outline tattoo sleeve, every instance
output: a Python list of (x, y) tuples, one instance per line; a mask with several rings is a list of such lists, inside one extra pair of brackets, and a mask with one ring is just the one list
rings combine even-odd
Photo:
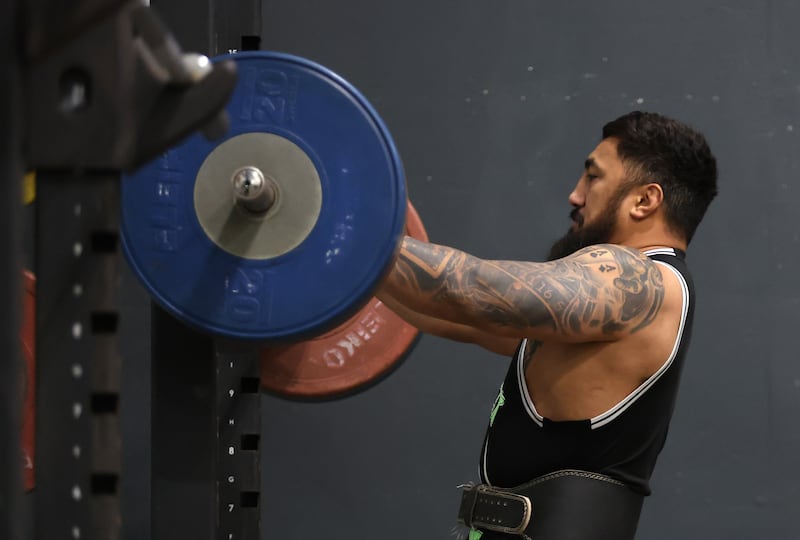
[(656, 265), (637, 250), (615, 245), (601, 245), (585, 248), (566, 258), (544, 263), (483, 260), (455, 249), (406, 238), (388, 282), (393, 294), (415, 310), (455, 322), (516, 337), (559, 337), (576, 340), (608, 339), (622, 334), (635, 332), (647, 326), (654, 320), (663, 302), (664, 288), (661, 274)]

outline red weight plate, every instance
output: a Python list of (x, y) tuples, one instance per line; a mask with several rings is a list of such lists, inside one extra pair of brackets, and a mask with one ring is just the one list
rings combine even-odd
[[(332, 399), (360, 391), (377, 382), (392, 371), (415, 343), (419, 335), (419, 331), (396, 315), (377, 298), (373, 298), (352, 318), (334, 330), (311, 340), (293, 344), (264, 348), (261, 359), (261, 385), (264, 390), (286, 398), (315, 400)], [(428, 237), (418, 213), (409, 201), (406, 220), (406, 233), (412, 237), (427, 241)]]
[(25, 365), (23, 391), (23, 420), (21, 436), (21, 440), (23, 455), (23, 483), (26, 491), (31, 491), (35, 487), (33, 460), (34, 452), (35, 420), (35, 276), (26, 270), (23, 275), (24, 279), (24, 299), (22, 316), (21, 337)]

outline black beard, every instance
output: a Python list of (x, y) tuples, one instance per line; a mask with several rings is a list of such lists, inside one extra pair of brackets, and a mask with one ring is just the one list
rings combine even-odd
[[(612, 208), (605, 212), (599, 220), (593, 223), (583, 223), (575, 230), (571, 229), (551, 246), (547, 260), (550, 261), (562, 258), (572, 254), (585, 247), (609, 242), (614, 232), (616, 211)], [(581, 223), (579, 218), (576, 222)]]

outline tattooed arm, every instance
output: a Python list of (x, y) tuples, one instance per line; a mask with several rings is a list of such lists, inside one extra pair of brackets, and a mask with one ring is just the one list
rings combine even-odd
[(429, 316), (413, 311), (391, 296), (387, 294), (385, 290), (380, 290), (377, 295), (380, 300), (396, 314), (410, 324), (425, 333), (456, 341), (475, 344), (503, 356), (509, 356), (513, 354), (519, 343), (519, 339), (500, 336), (494, 333), (482, 331), (472, 326), (457, 323)]
[(423, 242), (406, 237), (392, 271), (383, 286), (384, 292), (415, 312), (510, 338), (552, 339), (573, 342), (612, 340), (645, 327), (653, 321), (663, 302), (664, 290), (661, 274), (656, 265), (637, 250), (617, 245), (602, 245), (587, 247), (566, 258), (544, 263), (482, 260), (456, 249)]

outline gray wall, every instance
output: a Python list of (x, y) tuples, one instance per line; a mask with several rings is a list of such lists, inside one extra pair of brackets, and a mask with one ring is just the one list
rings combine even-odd
[[(567, 226), (567, 194), (580, 172), (584, 156), (597, 144), (601, 123), (632, 109), (654, 110), (686, 120), (706, 133), (720, 162), (720, 192), (688, 253), (699, 294), (694, 340), (669, 440), (658, 465), (640, 529), (640, 539), (791, 539), (800, 537), (800, 474), (796, 465), (800, 448), (800, 364), (798, 360), (800, 229), (797, 218), (800, 125), (800, 40), (797, 36), (800, 3), (790, 0), (673, 0), (669, 2), (493, 0), (375, 2), (352, 0), (286, 0), (264, 2), (264, 48), (302, 55), (326, 65), (350, 80), (372, 101), (392, 131), (405, 163), (410, 194), (433, 239), (487, 257), (536, 259)], [(265, 397), (264, 537), (297, 540), (320, 537), (369, 539), (448, 538), (455, 520), (458, 484), (477, 477), (477, 457), (489, 409), (508, 362), (476, 348), (426, 336), (393, 377), (359, 395), (328, 404), (301, 404)]]

